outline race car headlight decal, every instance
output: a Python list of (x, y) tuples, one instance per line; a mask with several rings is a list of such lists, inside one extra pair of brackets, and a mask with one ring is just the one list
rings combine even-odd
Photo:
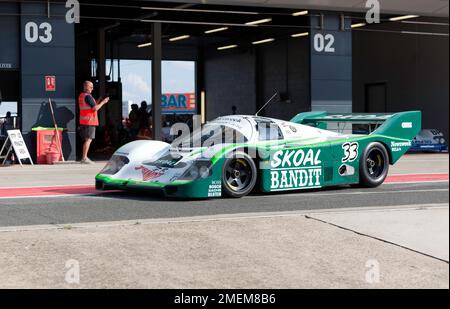
[(129, 159), (125, 156), (113, 155), (104, 168), (100, 173), (102, 174), (109, 175), (113, 175), (119, 172), (125, 165), (129, 163)]
[(210, 176), (211, 176), (212, 172), (212, 162), (208, 160), (196, 160), (192, 165), (179, 179), (180, 180), (189, 180), (204, 179)]

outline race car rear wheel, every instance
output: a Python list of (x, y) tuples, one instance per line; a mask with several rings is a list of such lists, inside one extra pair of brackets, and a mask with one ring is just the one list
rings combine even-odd
[(243, 152), (238, 151), (231, 154), (224, 162), (222, 174), (222, 186), (224, 194), (230, 197), (239, 198), (247, 195), (254, 189), (257, 179), (257, 168), (255, 163), (249, 155)]
[(360, 185), (367, 187), (376, 187), (382, 184), (386, 178), (388, 174), (389, 168), (389, 157), (386, 149), (381, 143), (375, 142), (368, 145), (364, 151), (361, 157), (360, 162)]

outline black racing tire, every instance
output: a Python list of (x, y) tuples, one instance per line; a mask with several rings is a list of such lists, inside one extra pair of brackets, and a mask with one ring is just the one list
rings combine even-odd
[(389, 168), (389, 156), (387, 151), (384, 145), (378, 142), (373, 142), (368, 145), (361, 156), (359, 165), (360, 179), (360, 185), (364, 187), (374, 188), (379, 186), (383, 183), (386, 178), (388, 174)]
[(252, 192), (257, 181), (257, 168), (255, 163), (249, 155), (241, 151), (237, 151), (229, 155), (228, 154), (224, 162), (222, 172), (222, 187), (224, 195), (234, 198), (240, 198), (245, 196)]

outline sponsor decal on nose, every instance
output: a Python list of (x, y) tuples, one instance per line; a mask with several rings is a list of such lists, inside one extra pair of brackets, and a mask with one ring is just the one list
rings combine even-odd
[(135, 167), (135, 170), (141, 170), (143, 179), (143, 181), (147, 181), (155, 179), (160, 177), (165, 174), (163, 172), (151, 170), (143, 166), (138, 166), (140, 167)]

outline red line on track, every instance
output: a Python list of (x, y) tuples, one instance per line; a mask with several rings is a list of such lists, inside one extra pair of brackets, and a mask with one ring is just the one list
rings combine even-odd
[(100, 192), (96, 191), (94, 186), (90, 185), (86, 185), (84, 186), (72, 186), (50, 187), (44, 187), (22, 188), (0, 188), (0, 198), (17, 197), (28, 197), (51, 196), (76, 195), (93, 194)]
[[(34, 197), (45, 196), (53, 196), (78, 195), (98, 194), (102, 191), (97, 191), (93, 185), (85, 185), (81, 186), (71, 186), (49, 187), (18, 188), (0, 188), (0, 198)], [(387, 177), (384, 183), (405, 183), (424, 182), (447, 181), (449, 180), (449, 174), (404, 174), (402, 175), (392, 175)]]
[(423, 182), (445, 181), (449, 181), (449, 174), (406, 174), (404, 175), (394, 175), (388, 176), (386, 180), (385, 179), (385, 183), (402, 183)]

